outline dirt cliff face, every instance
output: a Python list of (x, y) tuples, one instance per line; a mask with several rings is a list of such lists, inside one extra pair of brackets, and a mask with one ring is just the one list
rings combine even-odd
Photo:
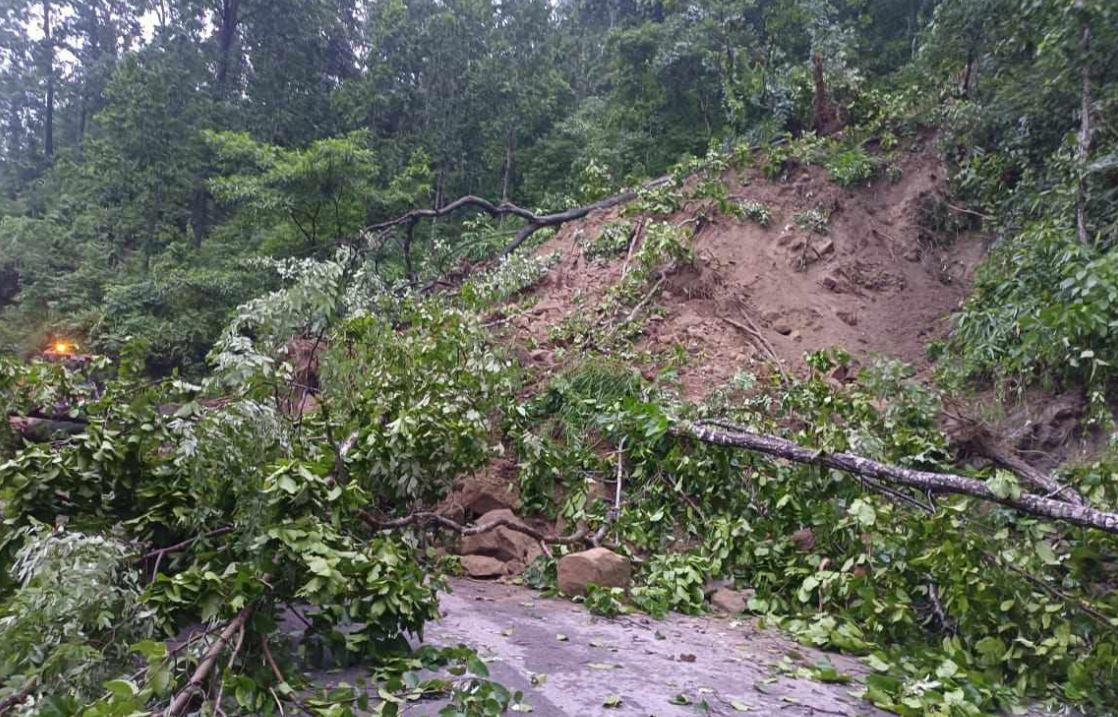
[[(925, 348), (929, 340), (947, 334), (947, 318), (964, 296), (973, 269), (985, 251), (982, 238), (965, 234), (947, 237), (930, 230), (922, 219), (941, 199), (946, 173), (930, 148), (919, 148), (902, 156), (892, 177), (880, 177), (864, 187), (846, 189), (829, 182), (822, 167), (795, 168), (785, 181), (771, 181), (754, 171), (728, 171), (722, 177), (729, 199), (762, 201), (772, 215), (767, 226), (718, 212), (711, 200), (689, 200), (676, 213), (658, 219), (677, 225), (701, 226), (691, 241), (695, 261), (668, 274), (635, 348), (651, 353), (649, 369), (685, 352), (686, 360), (678, 372), (685, 396), (699, 399), (743, 369), (762, 372), (778, 358), (786, 372), (801, 371), (803, 352), (839, 346), (862, 360), (878, 355), (896, 358), (926, 369)], [(625, 252), (606, 262), (587, 260), (582, 248), (620, 215), (614, 209), (566, 226), (539, 249), (540, 253), (560, 252), (562, 259), (534, 292), (535, 303), (527, 312), (502, 326), (513, 340), (531, 346), (533, 361), (547, 365), (555, 363), (551, 354), (561, 347), (552, 340), (552, 329), (574, 313), (585, 312), (624, 274)], [(626, 219), (635, 226), (651, 219), (637, 215)]]

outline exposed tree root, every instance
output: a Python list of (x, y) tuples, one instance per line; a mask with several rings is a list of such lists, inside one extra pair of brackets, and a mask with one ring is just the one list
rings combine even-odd
[(971, 418), (952, 413), (946, 413), (960, 428), (959, 435), (953, 436), (955, 442), (974, 455), (988, 459), (1012, 472), (1034, 488), (1045, 493), (1045, 497), (1058, 499), (1077, 505), (1086, 505), (1086, 500), (1076, 492), (1053, 477), (1035, 468), (1024, 460), (1011, 448), (1006, 446), (993, 435), (987, 428)]
[(1118, 534), (1118, 514), (1033, 494), (1026, 493), (1018, 496), (998, 496), (984, 481), (953, 474), (927, 472), (883, 463), (849, 453), (829, 453), (809, 449), (782, 438), (751, 432), (745, 428), (718, 421), (700, 421), (684, 425), (683, 431), (701, 441), (712, 444), (742, 448), (800, 463), (824, 466), (889, 483), (905, 485), (928, 492), (966, 495), (997, 503), (1025, 513)]

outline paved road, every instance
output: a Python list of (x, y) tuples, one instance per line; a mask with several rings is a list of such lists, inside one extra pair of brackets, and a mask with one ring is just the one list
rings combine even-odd
[[(887, 715), (852, 695), (867, 670), (859, 660), (806, 649), (776, 631), (759, 629), (752, 620), (671, 615), (659, 621), (639, 615), (609, 619), (592, 616), (583, 607), (566, 600), (542, 598), (535, 592), (509, 585), (453, 580), (453, 593), (442, 596), (443, 619), (426, 627), (426, 641), (436, 644), (469, 644), (489, 663), (492, 678), (513, 690), (521, 690), (534, 715), (541, 717), (609, 715), (778, 715), (793, 717), (816, 715)], [(854, 680), (847, 684), (827, 684), (794, 675), (795, 670), (827, 660)], [(413, 707), (408, 714), (433, 714), (438, 710), (434, 704)], [(620, 698), (620, 705), (609, 709), (603, 704), (615, 696)]]

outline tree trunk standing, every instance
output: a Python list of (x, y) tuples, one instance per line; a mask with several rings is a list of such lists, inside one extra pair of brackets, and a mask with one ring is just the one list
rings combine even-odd
[(240, 21), (239, 14), (239, 8), (240, 0), (222, 0), (219, 12), (220, 18), (218, 32), (218, 61), (215, 85), (217, 98), (220, 100), (225, 99), (228, 89), (228, 77), (231, 64), (231, 56), (238, 26)]
[(413, 219), (406, 224), (402, 246), (402, 251), (405, 267), (406, 277), (409, 282), (413, 284), (416, 282), (416, 275), (414, 271), (412, 260), (412, 246), (414, 234), (414, 230), (418, 219)]
[(46, 91), (46, 101), (44, 127), (44, 150), (47, 157), (51, 158), (54, 153), (53, 122), (54, 110), (54, 55), (53, 38), (51, 32), (51, 4), (48, 0), (44, 0), (42, 4), (43, 16), (43, 40), (46, 80), (47, 84)]
[[(1080, 127), (1077, 138), (1077, 158), (1079, 166), (1079, 173), (1076, 210), (1078, 240), (1084, 244), (1090, 243), (1086, 216), (1088, 196), (1086, 165), (1089, 156), (1091, 132), (1090, 123), (1090, 114), (1092, 102), (1089, 55), (1091, 39), (1090, 25), (1084, 20), (1082, 24), (1081, 36), (1079, 46), (1082, 65), (1081, 116)], [(1075, 7), (1079, 12), (1083, 10), (1083, 0), (1077, 0)]]
[(506, 146), (506, 152), (502, 183), (502, 202), (508, 202), (511, 169), (513, 158), (513, 144), (515, 135), (514, 131), (510, 128), (507, 135)]
[(825, 81), (823, 59), (819, 53), (815, 52), (812, 56), (814, 83), (814, 93), (812, 127), (819, 136), (828, 136), (842, 129), (842, 121), (837, 108), (831, 100)]

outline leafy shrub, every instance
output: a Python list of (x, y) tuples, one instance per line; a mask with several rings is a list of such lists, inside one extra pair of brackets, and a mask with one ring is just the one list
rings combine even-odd
[(140, 577), (129, 559), (131, 548), (118, 540), (37, 525), (9, 537), (23, 542), (10, 568), (16, 589), (0, 607), (0, 674), (30, 687), (40, 684), (64, 684), (77, 702), (91, 701), (101, 694), (103, 683), (131, 672), (131, 643), (153, 636), (156, 626), (151, 613), (142, 606)]
[(740, 215), (753, 221), (762, 227), (767, 227), (771, 221), (771, 212), (768, 206), (761, 201), (748, 199), (742, 199), (737, 202), (737, 208)]
[(495, 411), (510, 399), (513, 383), (510, 364), (489, 345), (487, 335), (473, 316), (433, 301), (409, 300), (402, 303), (396, 316), (367, 315), (349, 319), (340, 328), (338, 344), (330, 350), (323, 380), (326, 398), (340, 407), (351, 422), (343, 427), (345, 436), (356, 431), (356, 442), (352, 459), (355, 475), (360, 475), (373, 495), (410, 500), (438, 500), (454, 476), (477, 467), (490, 456), (489, 438)]
[(1113, 376), (1110, 358), (1118, 350), (1113, 323), (1113, 308), (1118, 300), (1118, 253), (1097, 251), (1078, 243), (1071, 228), (1047, 221), (1028, 226), (1018, 237), (997, 243), (977, 273), (974, 290), (955, 320), (952, 345), (957, 351), (956, 367), (964, 373), (1005, 381), (1019, 377), (1025, 380), (1079, 379), (1104, 395)]
[(829, 218), (829, 214), (824, 210), (820, 208), (813, 208), (813, 209), (798, 211), (793, 214), (792, 218), (794, 223), (800, 228), (805, 231), (821, 234), (825, 234), (828, 232)]
[(662, 185), (654, 187), (642, 187), (637, 190), (637, 198), (622, 208), (622, 214), (628, 216), (645, 214), (650, 215), (668, 215), (678, 211), (682, 203), (682, 198), (679, 193), (674, 187), (667, 185)]
[(498, 266), (464, 282), (458, 294), (464, 307), (477, 310), (490, 306), (510, 298), (536, 284), (561, 257), (558, 252), (538, 256), (527, 252), (513, 254), (502, 259)]
[(705, 610), (704, 584), (709, 568), (709, 562), (699, 554), (668, 554), (654, 556), (643, 569), (638, 579), (639, 584), (631, 590), (633, 605), (654, 616), (662, 616), (671, 610), (689, 614), (699, 614)]
[(831, 154), (825, 165), (828, 176), (832, 181), (841, 186), (848, 187), (864, 183), (871, 179), (876, 173), (877, 165), (873, 158), (860, 148), (854, 148)]
[(626, 251), (633, 233), (633, 226), (628, 222), (612, 222), (603, 226), (598, 236), (583, 247), (583, 253), (588, 261), (605, 261)]
[(588, 583), (586, 587), (586, 593), (582, 600), (588, 611), (594, 614), (609, 617), (613, 617), (628, 611), (624, 602), (625, 594), (625, 589), (604, 587), (593, 583)]

